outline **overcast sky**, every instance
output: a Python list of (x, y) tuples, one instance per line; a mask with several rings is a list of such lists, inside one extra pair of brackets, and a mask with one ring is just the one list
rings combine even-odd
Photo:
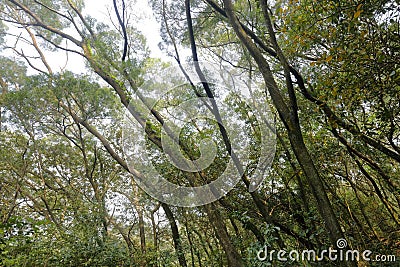
[[(138, 27), (146, 37), (148, 41), (147, 45), (149, 46), (154, 56), (159, 57), (163, 56), (158, 47), (158, 43), (162, 40), (159, 34), (159, 25), (155, 19), (152, 12), (147, 0), (141, 0), (133, 1), (127, 0), (135, 3), (135, 10), (133, 11), (140, 19), (140, 23), (138, 23)], [(107, 8), (111, 10), (111, 14), (116, 21), (115, 13), (112, 8), (113, 4), (112, 0), (85, 0), (85, 8), (84, 12), (93, 16), (102, 21), (109, 22), (109, 16), (108, 18)]]
[[(158, 43), (161, 42), (161, 38), (159, 34), (159, 25), (154, 17), (151, 9), (146, 0), (138, 0), (135, 4), (134, 13), (138, 18), (137, 28), (146, 36), (147, 44), (151, 51), (151, 56), (166, 59), (166, 55), (162, 53), (158, 47)], [(53, 70), (53, 71), (58, 72), (62, 69), (66, 69), (77, 73), (81, 73), (85, 71), (84, 60), (81, 56), (71, 53), (68, 54), (68, 60), (65, 52), (58, 50), (55, 52), (46, 51), (45, 56)], [(112, 10), (113, 4), (112, 0), (84, 0), (85, 4), (84, 15), (89, 15), (107, 24), (110, 24), (110, 19), (107, 9), (110, 10), (113, 20), (117, 20), (113, 8)], [(30, 46), (25, 45), (21, 42), (18, 43), (19, 51), (23, 50), (26, 55), (37, 55), (37, 52)], [(22, 37), (27, 33), (20, 28), (10, 26), (9, 31), (16, 36), (22, 33)], [(9, 46), (15, 46), (15, 38), (7, 38), (7, 42)], [(32, 60), (35, 64), (37, 66), (44, 70), (46, 70), (39, 60)], [(11, 56), (13, 52), (9, 49), (3, 50), (2, 54)], [(37, 72), (31, 69), (28, 71), (29, 75)], [(73, 48), (71, 43), (68, 48)]]

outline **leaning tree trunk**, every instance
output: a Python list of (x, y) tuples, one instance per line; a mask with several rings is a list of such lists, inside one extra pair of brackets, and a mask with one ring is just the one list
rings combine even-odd
[(268, 92), (272, 99), (273, 104), (277, 110), (280, 118), (285, 125), (293, 151), (307, 179), (316, 202), (318, 210), (325, 223), (326, 229), (331, 240), (335, 244), (338, 239), (343, 237), (343, 234), (326, 192), (321, 178), (305, 145), (297, 115), (297, 103), (294, 94), (289, 93), (291, 100), (289, 106), (286, 102), (273, 76), (272, 72), (268, 63), (257, 46), (252, 41), (247, 35), (234, 13), (232, 2), (229, 0), (223, 0), (226, 14), (236, 34), (248, 50), (256, 62), (265, 82)]
[(176, 222), (175, 218), (170, 208), (167, 204), (163, 203), (161, 203), (161, 205), (165, 213), (170, 224), (173, 240), (174, 245), (177, 255), (179, 263), (181, 267), (187, 267), (187, 263), (186, 260), (182, 246), (182, 244), (179, 232)]

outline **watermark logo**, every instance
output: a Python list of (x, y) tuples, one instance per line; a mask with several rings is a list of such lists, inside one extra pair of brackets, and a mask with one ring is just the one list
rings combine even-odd
[(303, 251), (295, 250), (288, 251), (284, 250), (269, 250), (267, 246), (265, 246), (257, 252), (257, 260), (264, 262), (265, 261), (271, 262), (276, 261), (286, 262), (287, 261), (298, 262), (302, 261), (313, 262), (325, 261), (340, 262), (358, 261), (375, 262), (396, 262), (396, 255), (390, 255), (374, 254), (371, 250), (367, 250), (361, 251), (348, 248), (348, 244), (346, 239), (338, 239), (336, 243), (336, 248), (331, 247), (328, 249), (324, 249), (319, 251), (313, 250), (301, 250)]
[[(260, 186), (274, 158), (276, 140), (275, 136), (274, 119), (269, 109), (264, 90), (251, 80), (244, 79), (243, 74), (232, 68), (222, 67), (216, 64), (199, 63), (204, 75), (200, 75), (194, 64), (167, 67), (150, 76), (136, 92), (136, 98), (132, 99), (126, 115), (123, 134), (124, 152), (131, 172), (141, 172), (135, 179), (138, 185), (147, 193), (158, 200), (171, 205), (185, 207), (201, 206), (213, 202), (226, 195), (245, 175), (250, 182), (249, 191), (254, 191)], [(209, 98), (204, 91), (204, 85), (208, 85), (214, 96)]]
[(348, 244), (346, 239), (341, 238), (343, 239), (338, 239), (336, 244), (337, 248), (341, 249), (346, 248)]

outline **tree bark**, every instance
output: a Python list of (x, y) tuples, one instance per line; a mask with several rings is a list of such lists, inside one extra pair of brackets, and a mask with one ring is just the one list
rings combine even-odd
[(182, 246), (181, 239), (175, 218), (170, 208), (167, 204), (163, 203), (161, 203), (161, 205), (165, 213), (170, 224), (174, 245), (177, 255), (180, 266), (185, 267), (187, 267), (187, 263), (186, 260)]
[(331, 241), (334, 245), (338, 239), (343, 237), (343, 234), (324, 187), (321, 178), (307, 149), (304, 142), (299, 122), (295, 115), (297, 111), (295, 106), (293, 106), (296, 102), (291, 99), (291, 106), (287, 105), (285, 100), (276, 83), (269, 65), (258, 48), (247, 35), (234, 13), (232, 2), (229, 0), (223, 0), (225, 11), (232, 26), (236, 34), (255, 60), (263, 77), (267, 88), (266, 92), (271, 96), (273, 104), (277, 110), (280, 118), (287, 129), (290, 142), (295, 155), (303, 171), (306, 176), (317, 205), (318, 210), (322, 218), (325, 222), (326, 230)]
[(227, 258), (228, 266), (236, 267), (240, 267), (244, 266), (240, 255), (236, 249), (233, 245), (225, 224), (221, 218), (222, 217), (215, 204), (212, 203), (205, 206), (210, 223), (213, 225), (218, 239), (220, 243), (223, 248)]

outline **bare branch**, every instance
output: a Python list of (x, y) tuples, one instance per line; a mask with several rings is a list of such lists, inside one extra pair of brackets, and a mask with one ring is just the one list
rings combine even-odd
[(82, 14), (78, 9), (73, 3), (71, 0), (67, 0), (67, 1), (70, 6), (75, 12), (77, 14), (81, 21), (89, 32), (92, 37), (95, 37), (95, 34), (92, 29), (84, 18)]
[(25, 29), (28, 33), (31, 38), (33, 47), (35, 48), (38, 53), (43, 64), (44, 64), (50, 75), (54, 73), (53, 72), (50, 66), (47, 61), (45, 56), (41, 50), (38, 45), (35, 37), (31, 30), (27, 27)]
[(30, 23), (26, 23), (26, 25), (35, 26), (39, 26), (49, 31), (69, 40), (81, 48), (83, 42), (78, 40), (72, 36), (53, 27), (44, 23), (39, 17), (23, 4), (18, 2), (19, 1), (12, 0), (8, 0), (12, 3), (21, 9), (35, 20), (37, 22), (34, 24)]
[[(128, 39), (125, 22), (124, 20), (125, 20), (125, 14), (123, 14), (124, 18), (122, 19), (117, 6), (116, 0), (113, 0), (114, 9), (120, 25), (122, 29), (124, 41), (123, 52), (122, 61), (125, 61), (127, 55), (128, 49)], [(124, 0), (122, 0), (123, 6), (123, 13), (125, 13), (125, 5)]]
[[(65, 47), (63, 47), (55, 43), (51, 40), (40, 34), (37, 34), (37, 36), (43, 39), (47, 42), (51, 44), (52, 45), (57, 48), (65, 51), (68, 52), (74, 53), (79, 55), (85, 58), (85, 55), (81, 52), (71, 49), (69, 49)], [(67, 43), (67, 40), (66, 41)]]
[[(32, 57), (28, 56), (25, 55), (22, 49), (21, 48), (21, 52), (19, 52), (16, 48), (8, 47), (11, 49), (18, 55), (25, 59), (25, 60), (28, 64), (30, 67), (39, 72), (47, 75), (48, 73), (40, 69), (34, 65), (33, 64), (30, 60), (30, 57), (32, 60)], [(37, 58), (39, 57), (34, 57)]]

